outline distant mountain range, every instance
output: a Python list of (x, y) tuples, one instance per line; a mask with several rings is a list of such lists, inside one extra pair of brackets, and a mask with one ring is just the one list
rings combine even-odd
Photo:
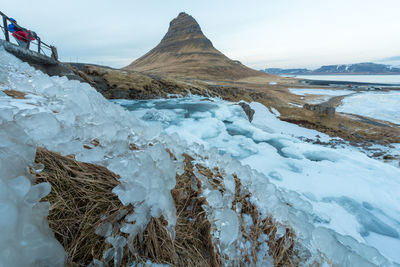
[(261, 71), (271, 74), (282, 75), (339, 75), (348, 74), (357, 75), (355, 74), (362, 75), (391, 74), (395, 74), (400, 75), (400, 68), (389, 65), (367, 62), (367, 63), (348, 64), (338, 65), (326, 65), (314, 70), (303, 68), (284, 69), (278, 68), (267, 68)]

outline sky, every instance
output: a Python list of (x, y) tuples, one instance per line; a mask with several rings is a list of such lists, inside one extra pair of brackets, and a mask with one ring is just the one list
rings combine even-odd
[(44, 42), (55, 45), (62, 61), (79, 62), (107, 65), (118, 68), (127, 65), (144, 54), (157, 45), (168, 30), (169, 22), (181, 12), (185, 12), (193, 16), (200, 25), (204, 33), (217, 49), (229, 57), (255, 69), (262, 69), (272, 67), (291, 68), (304, 67), (313, 68), (330, 64), (345, 64), (380, 60), (384, 58), (400, 56), (400, 0), (240, 0), (204, 0), (200, 1), (168, 0), (141, 1), (137, 0), (70, 0), (66, 1), (34, 0), (20, 0), (16, 2), (4, 0), (0, 7), (0, 11), (17, 20), (19, 24), (36, 32)]

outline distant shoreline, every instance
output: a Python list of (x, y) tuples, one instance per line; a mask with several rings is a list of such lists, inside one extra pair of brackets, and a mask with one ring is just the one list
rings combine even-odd
[(399, 87), (400, 89), (400, 84), (392, 83), (382, 83), (366, 82), (346, 81), (326, 80), (311, 80), (303, 78), (297, 78), (301, 80), (301, 82), (305, 83), (309, 85), (327, 86), (332, 85), (346, 85), (365, 86), (381, 86), (385, 87), (392, 86)]
[(313, 73), (295, 74), (288, 74), (288, 76), (295, 76), (299, 75), (310, 76), (347, 76), (358, 75), (362, 76), (363, 75), (367, 76), (372, 75), (386, 75), (384, 76), (400, 75), (400, 72), (386, 73), (381, 73), (375, 72), (377, 73), (359, 72), (354, 72), (352, 73)]

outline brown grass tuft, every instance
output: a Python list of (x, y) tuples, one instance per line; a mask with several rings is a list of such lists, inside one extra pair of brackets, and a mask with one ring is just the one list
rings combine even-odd
[(3, 90), (4, 93), (9, 96), (16, 99), (26, 99), (25, 96), (26, 94), (22, 92), (14, 90)]
[[(245, 239), (250, 240), (253, 245), (252, 250), (246, 259), (249, 264), (251, 256), (253, 262), (257, 262), (257, 253), (261, 244), (258, 241), (259, 236), (263, 233), (267, 235), (269, 239), (267, 241), (269, 248), (268, 254), (274, 259), (274, 266), (284, 266), (288, 267), (295, 266), (299, 266), (300, 262), (297, 251), (295, 247), (296, 243), (294, 231), (289, 227), (283, 226), (276, 222), (270, 217), (262, 219), (257, 209), (250, 201), (250, 194), (241, 193), (241, 183), (239, 178), (234, 174), (235, 184), (236, 184), (235, 199), (233, 202), (233, 209), (236, 209), (236, 205), (240, 202), (242, 209), (241, 216), (242, 224), (241, 231)], [(243, 214), (251, 215), (253, 225), (247, 234), (243, 226)], [(281, 236), (276, 235), (278, 227), (285, 228), (285, 233)]]
[[(103, 253), (111, 246), (105, 243), (105, 238), (95, 234), (95, 229), (104, 222), (109, 222), (113, 224), (113, 235), (128, 235), (120, 233), (120, 228), (124, 221), (124, 216), (134, 211), (133, 207), (124, 207), (112, 192), (113, 188), (119, 184), (117, 175), (103, 167), (92, 164), (79, 162), (70, 156), (65, 157), (53, 152), (38, 148), (35, 162), (44, 164), (44, 170), (37, 174), (37, 182), (49, 182), (52, 186), (52, 191), (44, 200), (50, 201), (51, 206), (48, 218), (50, 228), (54, 231), (56, 237), (64, 247), (68, 255), (69, 266), (87, 266), (94, 258), (102, 260)], [(152, 218), (141, 236), (137, 236), (133, 241), (133, 251), (129, 251), (126, 246), (122, 263), (123, 267), (132, 261), (143, 262), (149, 259), (153, 262), (168, 264), (172, 266), (222, 266), (221, 255), (212, 243), (211, 226), (201, 205), (206, 204), (205, 199), (201, 195), (201, 183), (194, 173), (193, 158), (188, 155), (184, 154), (185, 173), (176, 176), (176, 187), (171, 191), (175, 204), (177, 213), (176, 236), (174, 241), (166, 229), (167, 223), (163, 218)], [(278, 236), (278, 229), (284, 227), (275, 222), (270, 217), (262, 219), (257, 209), (250, 201), (250, 194), (242, 191), (242, 186), (239, 178), (234, 175), (236, 186), (235, 199), (232, 204), (232, 209), (236, 210), (237, 205), (241, 204), (242, 236), (253, 244), (251, 251), (244, 251), (242, 265), (254, 265), (257, 261), (257, 252), (260, 245), (258, 238), (263, 233), (268, 235), (269, 255), (273, 257), (275, 266), (298, 266), (300, 262), (296, 247), (295, 235), (291, 228), (285, 226), (285, 233)], [(196, 169), (207, 177), (213, 187), (223, 193), (223, 176), (218, 169), (209, 169), (197, 163)], [(244, 229), (243, 214), (247, 214), (251, 216), (253, 223), (249, 233)], [(170, 150), (171, 159), (177, 159)]]
[(43, 200), (49, 201), (51, 205), (48, 218), (49, 224), (59, 242), (61, 243), (66, 251), (70, 261), (81, 266), (85, 266), (91, 262), (93, 258), (100, 259), (103, 253), (107, 248), (103, 238), (94, 233), (98, 225), (102, 223), (101, 216), (106, 214), (112, 216), (120, 212), (124, 208), (116, 196), (110, 191), (119, 184), (117, 180), (118, 176), (103, 167), (91, 164), (78, 162), (72, 157), (64, 157), (56, 153), (48, 151), (44, 149), (38, 148), (36, 155), (36, 162), (44, 164), (45, 168), (42, 172), (37, 174), (37, 182), (49, 182), (52, 187), (51, 193)]
[[(148, 226), (143, 235), (143, 242), (140, 244), (138, 236), (135, 240), (135, 247), (139, 248), (139, 252), (140, 256), (136, 260), (150, 259), (154, 262), (169, 264), (173, 266), (221, 266), (219, 256), (216, 252), (212, 243), (210, 234), (211, 226), (202, 207), (204, 200), (200, 195), (199, 191), (192, 188), (192, 185), (199, 188), (200, 186), (195, 184), (198, 182), (194, 177), (193, 166), (189, 155), (185, 155), (185, 172), (181, 175), (176, 175), (176, 187), (171, 191), (175, 204), (177, 212), (176, 237), (175, 240), (171, 240), (170, 236), (165, 227), (167, 224), (165, 220), (161, 218), (152, 218)], [(176, 158), (171, 152), (171, 158)]]
[[(110, 222), (114, 225), (113, 233), (123, 235), (118, 231), (125, 218), (118, 215), (125, 210), (133, 211), (132, 207), (124, 207), (112, 192), (113, 188), (119, 184), (117, 175), (103, 167), (92, 164), (79, 162), (70, 156), (65, 157), (53, 152), (38, 148), (35, 162), (44, 164), (44, 170), (37, 174), (37, 182), (49, 182), (52, 186), (52, 192), (43, 200), (50, 201), (51, 206), (48, 218), (49, 224), (59, 242), (63, 245), (68, 255), (69, 266), (87, 266), (94, 258), (102, 260), (102, 255), (111, 246), (105, 243), (105, 238), (95, 234), (95, 229), (104, 222)], [(185, 155), (185, 172), (181, 175), (176, 177), (176, 187), (171, 191), (177, 211), (176, 237), (173, 241), (166, 229), (167, 222), (162, 218), (152, 218), (141, 237), (136, 237), (133, 242), (134, 254), (125, 248), (122, 266), (126, 265), (133, 260), (142, 261), (149, 259), (154, 262), (169, 264), (173, 266), (221, 266), (220, 260), (211, 241), (211, 226), (202, 207), (204, 199), (199, 196), (199, 191), (194, 190), (192, 186), (199, 188), (198, 181), (194, 178), (193, 169), (190, 158)], [(103, 215), (107, 215), (106, 219), (102, 220)], [(171, 152), (171, 158), (176, 158)]]

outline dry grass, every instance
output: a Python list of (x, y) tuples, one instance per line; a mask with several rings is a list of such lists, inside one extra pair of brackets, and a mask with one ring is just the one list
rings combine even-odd
[[(234, 174), (235, 184), (235, 198), (232, 204), (232, 207), (235, 211), (237, 203), (240, 203), (242, 208), (241, 217), (242, 224), (241, 225), (241, 231), (245, 239), (249, 240), (253, 244), (252, 251), (248, 253), (246, 260), (249, 264), (257, 262), (257, 254), (260, 244), (258, 240), (262, 233), (266, 234), (269, 238), (267, 242), (269, 247), (268, 253), (274, 260), (274, 266), (284, 266), (288, 267), (293, 266), (299, 266), (300, 262), (297, 251), (295, 247), (296, 243), (295, 235), (292, 229), (279, 224), (269, 217), (262, 219), (257, 209), (250, 201), (250, 194), (246, 194), (241, 191), (242, 186), (239, 178)], [(244, 228), (243, 219), (243, 213), (251, 216), (253, 224), (250, 229), (250, 233), (247, 233)], [(285, 232), (282, 236), (277, 236), (277, 231), (278, 227), (285, 227)], [(251, 256), (252, 262), (250, 259)]]
[[(85, 65), (83, 70), (88, 78), (96, 81), (94, 86), (108, 98), (132, 98), (137, 99), (163, 97), (168, 97), (168, 94), (174, 94), (187, 95), (189, 89), (194, 94), (207, 95), (205, 89), (200, 86), (195, 86), (193, 85), (189, 86), (185, 83), (166, 77), (161, 77), (157, 75), (150, 75), (132, 71), (119, 70), (115, 70), (98, 67), (97, 66)], [(105, 90), (98, 88), (106, 88)]]
[(26, 99), (25, 96), (26, 94), (22, 92), (14, 90), (3, 90), (3, 94), (4, 93), (9, 96), (16, 99)]
[[(296, 245), (296, 240), (294, 232), (290, 227), (283, 226), (276, 222), (270, 217), (263, 219), (262, 218), (257, 209), (250, 201), (251, 194), (242, 192), (242, 185), (240, 179), (235, 175), (233, 175), (235, 182), (235, 197), (232, 206), (232, 210), (236, 210), (238, 203), (242, 205), (240, 217), (241, 221), (241, 231), (244, 238), (253, 244), (251, 251), (241, 251), (244, 258), (241, 264), (252, 265), (258, 262), (257, 253), (259, 250), (260, 243), (258, 240), (261, 234), (266, 234), (269, 238), (267, 242), (269, 247), (268, 253), (274, 260), (274, 266), (299, 266), (301, 260), (298, 256)], [(196, 163), (196, 167), (199, 173), (208, 178), (209, 183), (215, 190), (219, 190), (222, 194), (224, 193), (223, 176), (218, 168), (210, 169)], [(251, 215), (253, 225), (250, 229), (250, 232), (245, 232), (243, 214)], [(278, 227), (285, 230), (285, 234), (277, 235)]]
[(50, 201), (51, 205), (50, 211), (48, 219), (50, 228), (52, 229), (56, 237), (63, 246), (66, 251), (70, 261), (81, 266), (85, 266), (91, 262), (93, 258), (100, 259), (103, 252), (107, 249), (104, 238), (95, 234), (95, 230), (101, 222), (101, 215), (108, 214), (112, 216), (117, 214), (124, 208), (116, 196), (111, 191), (114, 187), (118, 185), (117, 175), (100, 166), (79, 162), (71, 157), (64, 157), (58, 154), (42, 149), (38, 148), (36, 155), (36, 162), (44, 164), (45, 168), (42, 172), (37, 174), (37, 182), (49, 182), (52, 186), (51, 192), (44, 200)]
[[(104, 222), (110, 222), (114, 225), (113, 234), (120, 234), (119, 229), (124, 220), (124, 216), (119, 216), (124, 210), (133, 211), (132, 207), (124, 207), (112, 192), (113, 188), (118, 185), (117, 175), (100, 166), (76, 161), (73, 157), (67, 157), (39, 148), (36, 155), (36, 162), (44, 164), (45, 168), (42, 172), (37, 174), (37, 182), (49, 182), (52, 186), (52, 191), (44, 200), (50, 201), (51, 205), (48, 222), (56, 237), (63, 246), (67, 253), (69, 266), (87, 266), (94, 258), (102, 260), (102, 255), (111, 246), (105, 243), (105, 238), (95, 234), (95, 229)], [(211, 226), (207, 219), (203, 209), (204, 199), (199, 196), (199, 192), (192, 189), (193, 177), (193, 167), (188, 157), (184, 174), (176, 177), (177, 181), (176, 186), (171, 192), (175, 202), (177, 214), (176, 237), (173, 241), (166, 229), (167, 222), (162, 218), (152, 218), (142, 236), (135, 238), (133, 243), (134, 251), (124, 250), (123, 267), (133, 260), (142, 261), (149, 259), (154, 262), (169, 264), (173, 266), (221, 266), (219, 256), (212, 244), (210, 231)], [(102, 221), (102, 215), (107, 215), (106, 219)], [(176, 157), (170, 152), (171, 158)]]
[[(113, 188), (119, 184), (117, 175), (100, 166), (76, 161), (73, 157), (67, 157), (39, 148), (36, 155), (36, 162), (44, 164), (44, 170), (37, 174), (37, 182), (49, 182), (52, 186), (52, 191), (45, 199), (52, 203), (48, 219), (50, 228), (54, 231), (56, 237), (66, 250), (68, 257), (69, 266), (87, 266), (94, 258), (103, 260), (103, 253), (112, 246), (105, 243), (105, 238), (95, 234), (95, 229), (104, 222), (110, 222), (114, 226), (112, 235), (128, 235), (120, 233), (120, 227), (124, 222), (124, 215), (133, 212), (133, 207), (124, 207), (112, 192)], [(185, 169), (183, 175), (176, 175), (176, 186), (171, 192), (175, 203), (177, 214), (176, 235), (175, 239), (171, 239), (170, 233), (166, 230), (167, 222), (162, 218), (152, 218), (141, 236), (134, 237), (132, 251), (125, 247), (122, 267), (134, 260), (138, 262), (144, 262), (149, 259), (153, 262), (168, 264), (172, 266), (221, 266), (222, 262), (220, 254), (212, 242), (211, 225), (202, 206), (207, 203), (201, 195), (201, 183), (194, 173), (193, 159), (188, 155), (184, 154)], [(241, 230), (244, 238), (250, 241), (253, 245), (252, 250), (243, 252), (244, 258), (240, 265), (249, 265), (257, 263), (257, 253), (260, 244), (257, 239), (263, 233), (268, 235), (269, 254), (273, 257), (275, 266), (297, 266), (300, 262), (296, 250), (295, 234), (290, 228), (286, 227), (286, 232), (282, 236), (277, 235), (278, 224), (270, 218), (262, 219), (256, 208), (250, 201), (250, 195), (242, 192), (242, 186), (239, 178), (234, 176), (236, 184), (235, 200), (232, 204), (232, 209), (236, 210), (236, 205), (241, 202), (242, 210), (241, 218), (242, 224)], [(217, 168), (212, 170), (197, 164), (195, 168), (208, 178), (213, 187), (223, 193), (223, 176)], [(245, 231), (243, 221), (243, 214), (249, 214), (254, 222), (250, 232)], [(168, 149), (171, 159), (177, 158)]]
[(139, 243), (139, 238), (135, 238), (135, 247), (140, 248), (139, 252), (140, 256), (136, 260), (146, 259), (150, 259), (154, 262), (169, 264), (173, 266), (220, 266), (221, 264), (218, 253), (215, 252), (215, 249), (211, 241), (211, 226), (202, 207), (204, 203), (204, 199), (200, 196), (199, 192), (192, 189), (192, 184), (198, 182), (194, 180), (193, 167), (190, 160), (190, 156), (185, 155), (185, 172), (181, 175), (176, 177), (176, 187), (171, 191), (175, 204), (177, 212), (176, 237), (175, 240), (171, 240), (169, 233), (165, 229), (166, 221), (161, 218), (159, 219), (152, 218), (149, 224), (143, 234), (143, 242)]

